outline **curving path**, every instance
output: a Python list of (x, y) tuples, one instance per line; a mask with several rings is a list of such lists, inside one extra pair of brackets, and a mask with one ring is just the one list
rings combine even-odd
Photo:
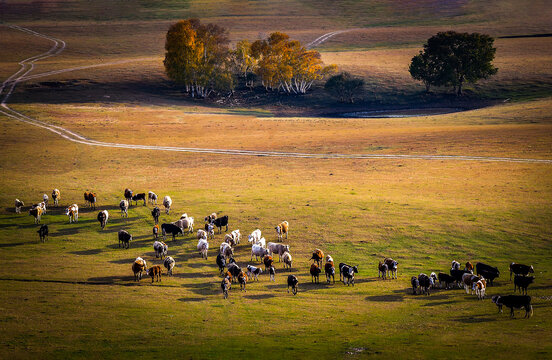
[[(1, 107), (0, 113), (12, 119), (26, 123), (49, 131), (56, 134), (69, 141), (91, 146), (162, 151), (218, 154), (231, 155), (291, 158), (340, 159), (412, 159), (435, 160), (478, 161), (537, 163), (552, 164), (552, 160), (544, 159), (497, 157), (469, 156), (439, 155), (363, 154), (323, 154), (294, 152), (260, 151), (177, 147), (129, 144), (96, 141), (85, 137), (62, 127), (53, 125), (27, 116), (10, 108), (6, 103), (17, 84), (23, 81), (48, 76), (65, 72), (145, 60), (151, 59), (145, 58), (92, 65), (59, 70), (33, 75), (28, 75), (34, 68), (34, 62), (59, 54), (66, 48), (65, 41), (17, 26), (9, 26), (12, 28), (53, 42), (53, 46), (46, 52), (20, 61), (21, 68), (2, 83), (0, 87)], [(332, 36), (349, 30), (344, 30), (326, 34), (316, 39), (306, 46), (312, 47), (318, 45)]]

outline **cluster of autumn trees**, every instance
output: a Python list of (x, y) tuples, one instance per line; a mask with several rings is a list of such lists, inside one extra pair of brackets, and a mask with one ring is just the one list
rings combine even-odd
[(291, 40), (288, 35), (278, 32), (272, 33), (268, 38), (251, 43), (245, 40), (238, 42), (235, 49), (230, 50), (228, 36), (225, 29), (213, 24), (201, 24), (198, 19), (181, 20), (170, 27), (166, 39), (166, 54), (164, 62), (167, 76), (178, 83), (183, 84), (192, 97), (204, 98), (214, 91), (219, 92), (233, 90), (237, 78), (242, 78), (247, 86), (254, 87), (256, 80), (268, 91), (280, 91), (291, 94), (305, 94), (316, 80), (320, 80), (336, 71), (336, 65), (324, 66), (319, 53), (314, 50), (308, 50), (297, 41)]

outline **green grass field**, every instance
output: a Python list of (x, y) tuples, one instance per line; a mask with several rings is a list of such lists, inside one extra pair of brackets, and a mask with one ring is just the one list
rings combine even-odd
[[(294, 159), (197, 154), (95, 147), (69, 142), (49, 132), (0, 115), (0, 260), (0, 358), (231, 358), (361, 359), (376, 356), (382, 358), (548, 358), (552, 356), (552, 175), (551, 164), (397, 159)], [(470, 87), (467, 103), (492, 98), (494, 106), (445, 115), (398, 119), (336, 119), (301, 115), (332, 104), (327, 95), (316, 94), (268, 105), (227, 107), (184, 99), (165, 80), (162, 63), (165, 30), (176, 19), (193, 16), (228, 27), (233, 42), (283, 29), (305, 43), (329, 31), (352, 27), (361, 29), (336, 36), (320, 47), (324, 59), (367, 79), (366, 106), (423, 104), (422, 86), (410, 80), (406, 64), (428, 37), (443, 29), (489, 32), (492, 36), (550, 33), (549, 6), (545, 1), (454, 1), (445, 6), (438, 2), (342, 1), (204, 1), (115, 2), (99, 1), (10, 1), (0, 4), (1, 21), (31, 28), (67, 41), (65, 52), (37, 63), (34, 73), (120, 60), (137, 60), (129, 64), (69, 72), (21, 83), (10, 98), (10, 107), (34, 118), (70, 129), (95, 140), (136, 144), (304, 152), (499, 156), (538, 159), (552, 159), (552, 91), (550, 38), (497, 39), (497, 77)], [(293, 270), (300, 280), (298, 295), (287, 294), (284, 266), (277, 262), (275, 283), (264, 273), (242, 293), (236, 283), (224, 301), (215, 259), (224, 232), (210, 241), (209, 260), (200, 259), (194, 234), (167, 241), (170, 255), (177, 261), (174, 276), (152, 284), (149, 277), (134, 283), (131, 264), (140, 255), (151, 265), (163, 263), (153, 253), (151, 206), (132, 206), (125, 220), (117, 209), (125, 188), (173, 197), (173, 210), (159, 221), (172, 222), (185, 212), (196, 219), (196, 230), (211, 211), (230, 216), (230, 230), (240, 229), (243, 237), (235, 256), (240, 267), (251, 263), (247, 234), (259, 227), (267, 241), (276, 241), (275, 227), (281, 220), (289, 220)], [(448, 270), (452, 260), (489, 263), (502, 272), (482, 302), (462, 289), (434, 290), (430, 296), (411, 295), (410, 276)], [(518, 309), (514, 319), (498, 314), (490, 296), (514, 293), (507, 266), (512, 261), (534, 265), (536, 281), (529, 288), (535, 315), (528, 321)], [(0, 26), (0, 76), (3, 80), (18, 70), (18, 61), (48, 50), (49, 42)], [(360, 265), (355, 286), (311, 283), (308, 258), (316, 247), (333, 256), (334, 261)], [(48, 209), (41, 222), (50, 226), (50, 239), (40, 244), (28, 207), (56, 188), (62, 192), (60, 207)], [(398, 280), (377, 279), (377, 262), (388, 256), (400, 262)], [(117, 230), (126, 229), (135, 237), (128, 250), (117, 248)], [(98, 210), (87, 209), (81, 196), (85, 190), (98, 193)], [(81, 210), (78, 224), (70, 224), (63, 209), (76, 202)], [(111, 213), (106, 229), (102, 231), (95, 215), (105, 208)], [(26, 202), (23, 214), (14, 214), (15, 197)], [(455, 108), (457, 100), (446, 97), (441, 101)]]

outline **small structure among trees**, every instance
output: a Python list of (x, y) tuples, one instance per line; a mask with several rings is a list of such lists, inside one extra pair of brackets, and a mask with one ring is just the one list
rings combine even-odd
[(417, 55), (413, 57), (408, 71), (414, 79), (423, 81), (427, 91), (433, 86), (452, 86), (456, 95), (462, 95), (462, 90), (465, 83), (474, 83), (481, 79), (485, 79), (497, 73), (498, 69), (492, 64), (497, 49), (493, 47), (494, 39), (488, 35), (476, 33), (458, 33), (453, 31), (441, 32), (430, 38), (424, 46), (424, 50)]

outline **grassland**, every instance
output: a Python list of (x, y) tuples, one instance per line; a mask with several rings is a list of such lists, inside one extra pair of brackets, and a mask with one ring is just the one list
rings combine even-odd
[[(0, 260), (0, 348), (5, 358), (150, 358), (154, 356), (196, 358), (390, 358), (463, 358), (467, 354), (489, 358), (549, 358), (552, 354), (551, 316), (552, 282), (552, 178), (549, 164), (404, 160), (332, 160), (253, 158), (90, 147), (68, 142), (42, 130), (0, 116)], [(497, 39), (499, 76), (471, 89), (478, 97), (516, 100), (466, 112), (409, 119), (336, 119), (313, 116), (276, 116), (282, 113), (319, 112), (328, 98), (316, 95), (283, 101), (276, 105), (226, 107), (183, 100), (177, 90), (162, 77), (163, 33), (175, 18), (194, 16), (229, 27), (233, 41), (284, 28), (300, 40), (309, 41), (322, 33), (346, 27), (369, 27), (337, 36), (323, 45), (323, 59), (366, 77), (369, 84), (367, 105), (422, 103), (404, 65), (428, 36), (445, 27), (503, 35), (550, 32), (547, 2), (457, 2), (426, 17), (403, 4), (394, 9), (389, 1), (375, 1), (365, 6), (349, 1), (203, 1), (134, 2), (132, 9), (110, 2), (43, 2), (11, 1), (1, 20), (22, 25), (66, 40), (67, 48), (60, 56), (38, 63), (35, 73), (110, 61), (142, 59), (130, 64), (70, 72), (21, 84), (10, 99), (10, 106), (34, 118), (71, 129), (96, 140), (158, 145), (313, 152), (476, 155), (552, 159), (552, 112), (549, 38)], [(175, 276), (154, 284), (146, 279), (134, 284), (130, 264), (138, 255), (157, 265), (152, 247), (150, 207), (132, 206), (128, 220), (120, 217), (116, 207), (124, 188), (172, 196), (175, 209), (160, 221), (174, 221), (183, 211), (199, 220), (214, 211), (230, 217), (231, 229), (239, 228), (244, 235), (259, 227), (269, 242), (275, 240), (273, 228), (280, 220), (289, 220), (293, 270), (300, 280), (298, 296), (287, 294), (281, 263), (274, 284), (264, 274), (243, 293), (235, 285), (228, 300), (222, 299), (214, 256), (223, 235), (215, 236), (207, 262), (199, 257), (192, 234), (168, 242), (170, 255), (176, 259)], [(409, 294), (409, 278), (422, 272), (447, 271), (452, 259), (498, 265), (501, 274), (483, 302), (460, 290), (437, 290), (428, 297)], [(511, 261), (534, 264), (536, 281), (529, 289), (536, 311), (530, 321), (498, 314), (489, 297), (514, 291), (506, 270)], [(337, 260), (360, 265), (356, 286), (312, 284), (308, 272), (310, 252), (318, 246)], [(0, 77), (5, 78), (17, 70), (17, 61), (47, 50), (49, 43), (3, 27), (0, 31)], [(31, 216), (12, 212), (15, 197), (30, 205), (55, 188), (62, 190), (61, 207), (49, 209), (42, 222), (50, 226), (50, 239), (39, 244), (36, 227)], [(111, 217), (105, 230), (101, 232), (95, 212), (84, 207), (82, 191), (97, 191), (100, 209), (108, 209)], [(399, 261), (399, 280), (377, 280), (377, 261), (388, 255)], [(135, 235), (129, 251), (117, 248), (115, 233), (123, 227)], [(62, 207), (77, 202), (81, 208), (79, 224), (69, 224)], [(238, 245), (235, 256), (240, 266), (250, 263), (247, 243)], [(433, 1), (421, 1), (419, 9), (436, 9)]]

